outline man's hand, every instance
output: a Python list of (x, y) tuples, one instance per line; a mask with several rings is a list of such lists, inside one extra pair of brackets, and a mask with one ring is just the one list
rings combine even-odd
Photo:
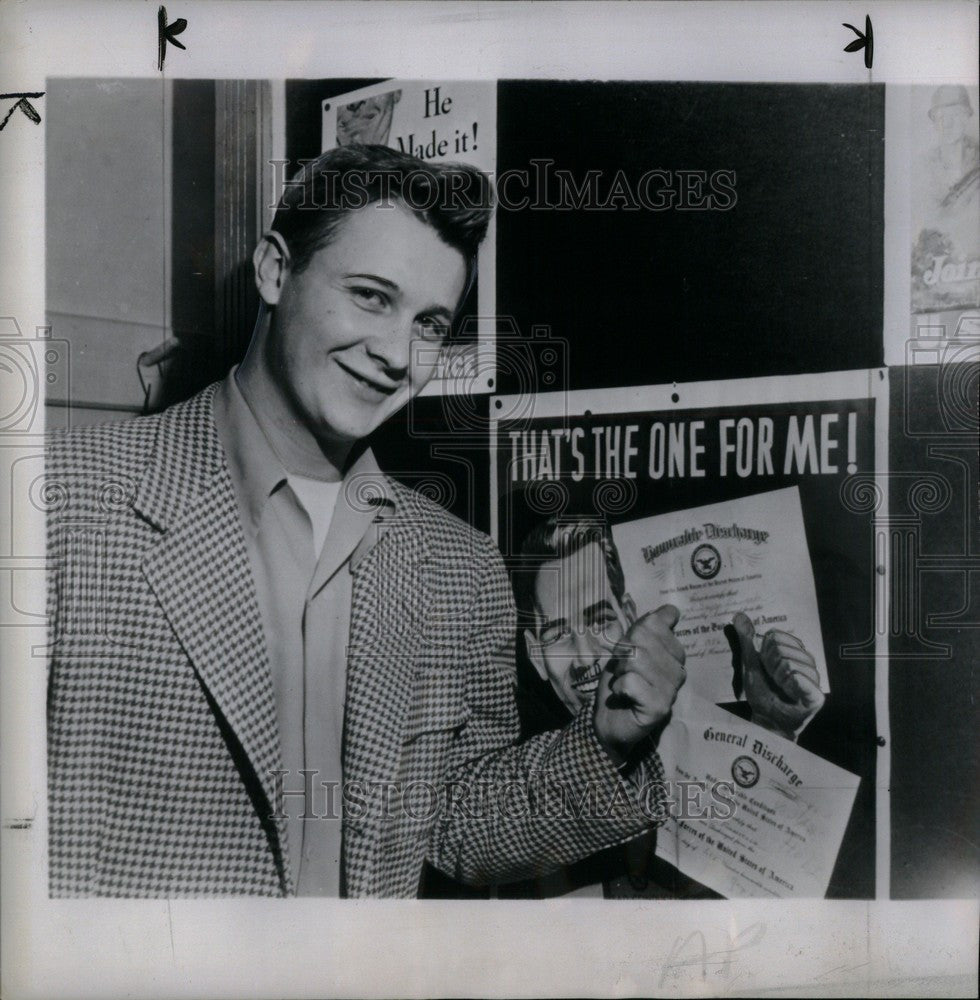
[(632, 749), (644, 738), (666, 722), (677, 694), (686, 676), (684, 668), (685, 651), (672, 632), (679, 618), (677, 607), (665, 605), (638, 619), (617, 644), (600, 678), (594, 706), (594, 724), (597, 737), (617, 766), (628, 760)]
[(824, 704), (824, 696), (819, 687), (819, 675), (814, 658), (804, 647), (799, 639), (787, 632), (774, 629), (765, 634), (760, 651), (755, 650), (753, 623), (744, 613), (737, 613), (732, 620), (739, 639), (742, 659), (744, 688), (752, 713), (753, 721), (790, 740), (794, 740)]

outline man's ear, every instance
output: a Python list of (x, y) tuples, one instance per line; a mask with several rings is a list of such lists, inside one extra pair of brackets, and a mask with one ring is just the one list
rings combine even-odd
[(284, 240), (276, 231), (269, 231), (262, 237), (253, 254), (256, 287), (263, 302), (268, 306), (273, 307), (278, 304), (285, 278), (290, 266), (289, 253)]
[(541, 679), (547, 682), (549, 681), (541, 645), (531, 629), (524, 629), (524, 636), (528, 657)]
[(634, 600), (628, 592), (624, 592), (620, 605), (629, 626), (635, 623), (637, 619), (637, 610)]

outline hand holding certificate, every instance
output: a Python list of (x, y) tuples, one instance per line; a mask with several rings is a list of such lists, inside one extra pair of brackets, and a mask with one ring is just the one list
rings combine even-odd
[[(519, 591), (525, 607), (533, 607), (535, 625), (524, 633), (529, 659), (572, 715), (591, 709), (597, 736), (614, 763), (642, 783), (645, 736), (655, 739), (669, 783), (670, 818), (657, 837), (657, 853), (689, 876), (726, 895), (825, 895), (859, 779), (797, 747), (792, 741), (822, 706), (821, 671), (804, 641), (785, 629), (769, 628), (757, 646), (754, 624), (741, 607), (781, 608), (780, 622), (799, 621), (805, 634), (820, 635), (798, 497), (795, 489), (610, 528), (594, 519), (548, 520), (528, 536), (523, 553), (537, 563), (532, 588)], [(697, 547), (674, 558), (705, 579), (705, 590), (666, 572), (659, 590), (637, 573), (622, 572), (647, 538), (656, 560), (666, 551), (700, 543), (699, 535), (710, 531), (719, 544), (717, 565), (702, 565)], [(718, 700), (731, 700), (731, 652), (723, 630), (732, 623), (738, 633), (740, 670), (755, 723), (748, 723), (696, 695), (684, 666), (695, 649), (700, 685), (721, 692)], [(781, 530), (796, 517), (800, 533), (782, 550), (756, 560), (758, 573), (741, 572), (739, 542), (766, 545), (771, 532), (739, 528), (761, 512)], [(706, 624), (695, 633), (724, 645), (724, 658), (709, 658), (678, 614), (675, 602)], [(665, 521), (704, 525), (685, 529), (674, 545), (662, 541)], [(732, 519), (730, 546), (720, 542), (722, 519)], [(716, 804), (707, 812), (694, 808), (690, 792)], [(647, 613), (641, 615), (627, 588), (639, 594)]]
[(825, 698), (819, 687), (819, 675), (814, 658), (795, 635), (781, 630), (771, 629), (763, 638), (760, 649), (756, 650), (754, 626), (748, 616), (740, 612), (734, 616), (733, 625), (739, 640), (743, 671), (744, 688), (756, 723), (793, 741), (823, 705)]
[(746, 614), (760, 635), (772, 628), (793, 632), (812, 654), (820, 691), (829, 691), (815, 589), (798, 490), (796, 486), (757, 495), (614, 525), (613, 534), (629, 590), (638, 608), (654, 608), (669, 602), (677, 606), (682, 616), (675, 633), (686, 649), (690, 686), (701, 696), (716, 703), (735, 700), (739, 694), (732, 687), (731, 649), (723, 631), (737, 613)]
[[(675, 793), (673, 813), (658, 834), (656, 853), (687, 875), (725, 896), (815, 897), (825, 895), (860, 779), (797, 746), (794, 739), (822, 706), (828, 686), (812, 572), (797, 487), (653, 517), (612, 527), (627, 586), (639, 608), (672, 602), (683, 614), (673, 631), (687, 653), (688, 682), (677, 695), (670, 721), (659, 738), (659, 751)], [(711, 703), (733, 700), (731, 650), (724, 630), (730, 622), (737, 633), (742, 685), (754, 718), (749, 723)], [(683, 806), (689, 798), (682, 788), (699, 788), (729, 808), (690, 813)]]

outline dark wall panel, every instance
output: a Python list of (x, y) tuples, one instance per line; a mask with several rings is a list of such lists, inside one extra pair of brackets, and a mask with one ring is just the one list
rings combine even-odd
[(980, 364), (960, 363), (891, 369), (889, 536), (902, 542), (892, 576), (889, 695), (892, 750), (891, 811), (891, 897), (899, 899), (976, 897), (980, 891), (979, 808), (976, 792), (980, 760), (977, 667), (980, 662), (980, 524), (978, 518), (977, 394)]
[[(567, 170), (581, 188), (589, 170), (599, 171), (599, 202), (609, 199), (618, 171), (634, 189), (651, 168), (670, 172), (676, 207), (681, 197), (679, 171), (734, 171), (735, 203), (725, 210), (582, 209), (501, 211), (498, 217), (498, 311), (514, 314), (522, 330), (540, 322), (570, 341), (571, 387), (635, 385), (872, 367), (881, 365), (884, 87), (877, 86), (507, 81), (498, 85), (498, 176), (509, 170), (545, 171), (531, 160), (553, 160), (552, 171)], [(557, 201), (559, 189), (553, 178), (545, 201)], [(683, 202), (696, 205), (701, 199), (687, 194)]]

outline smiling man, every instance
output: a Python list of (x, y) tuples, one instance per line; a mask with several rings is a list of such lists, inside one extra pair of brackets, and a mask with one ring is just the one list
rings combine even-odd
[[(380, 471), (364, 439), (431, 379), (434, 359), (473, 277), (492, 202), (487, 178), (467, 166), (435, 166), (383, 147), (354, 145), (323, 154), (287, 186), (272, 226), (253, 256), (261, 309), (246, 359), (221, 382), (159, 415), (52, 436), (47, 455), (50, 573), (52, 637), (49, 688), (50, 889), (54, 895), (185, 896), (212, 894), (414, 896), (426, 859), (457, 880), (480, 885), (534, 875), (635, 835), (648, 825), (630, 771), (640, 763), (653, 778), (663, 770), (648, 737), (661, 726), (683, 679), (683, 654), (670, 632), (670, 616), (649, 624), (660, 644), (622, 663), (595, 714), (581, 713), (564, 729), (519, 744), (514, 688), (515, 611), (507, 578), (494, 543)], [(537, 808), (532, 789), (543, 774), (577, 800), (596, 803), (571, 819)]]

